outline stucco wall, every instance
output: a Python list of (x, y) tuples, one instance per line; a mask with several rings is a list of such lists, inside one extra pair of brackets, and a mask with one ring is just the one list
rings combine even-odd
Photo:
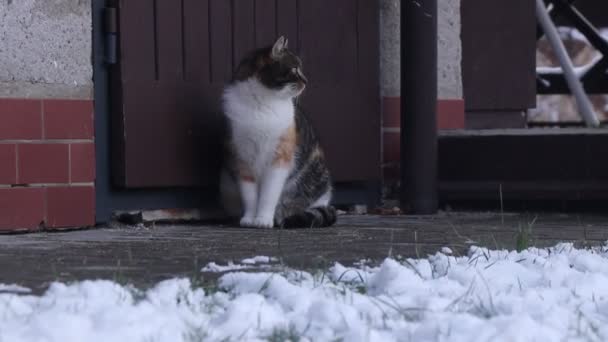
[(91, 61), (92, 47), (91, 0), (0, 0), (0, 97), (35, 98), (75, 98), (88, 99), (92, 98), (92, 65)]
[[(92, 98), (91, 37), (91, 0), (0, 0), (0, 73), (0, 97), (71, 98)], [(460, 23), (460, 0), (439, 0), (439, 23), (438, 94), (440, 99), (458, 99), (462, 97)], [(381, 42), (381, 76), (382, 96), (400, 96), (400, 22), (399, 0), (380, 0)]]
[[(460, 20), (460, 0), (439, 0), (438, 7), (438, 95), (439, 99), (462, 99), (461, 59)], [(380, 42), (381, 68), (381, 90), (384, 97), (400, 96), (400, 0), (380, 0), (380, 26), (381, 38)]]

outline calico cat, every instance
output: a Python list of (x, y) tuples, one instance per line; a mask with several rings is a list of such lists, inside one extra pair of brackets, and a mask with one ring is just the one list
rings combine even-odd
[(330, 226), (336, 222), (336, 209), (330, 205), (332, 194), (330, 174), (326, 165), (322, 149), (310, 123), (297, 105), (296, 99), (303, 91), (308, 81), (303, 73), (301, 60), (288, 49), (288, 41), (281, 36), (273, 45), (252, 51), (240, 63), (230, 84), (223, 91), (223, 110), (228, 122), (229, 130), (226, 155), (220, 185), (223, 206), (229, 215), (240, 218), (241, 227), (270, 228), (274, 227), (295, 228), (324, 227)]

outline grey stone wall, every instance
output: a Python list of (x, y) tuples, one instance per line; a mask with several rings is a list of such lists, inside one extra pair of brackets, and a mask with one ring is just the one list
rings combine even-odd
[(389, 97), (400, 96), (400, 0), (380, 0), (380, 75), (381, 95)]
[(92, 98), (92, 37), (91, 0), (0, 0), (0, 97), (39, 98)]
[[(439, 0), (438, 7), (438, 95), (439, 99), (462, 99), (461, 55), (462, 57), (460, 33), (461, 26), (460, 21), (460, 0)], [(400, 0), (380, 0), (380, 30), (381, 38), (380, 42), (381, 82), (381, 88), (382, 96), (400, 96)]]
[(462, 98), (462, 74), (461, 69), (462, 51), (462, 47), (460, 35), (461, 31), (460, 10), (460, 0), (439, 0), (438, 7), (438, 92), (439, 99), (458, 99)]
[[(91, 7), (91, 0), (0, 0), (0, 73), (0, 97), (84, 98), (91, 98), (93, 85), (91, 55), (92, 46)], [(460, 0), (439, 0), (439, 58), (438, 63), (439, 99), (462, 98), (460, 24)], [(380, 44), (382, 96), (400, 96), (400, 22), (399, 0), (380, 0), (381, 39)]]

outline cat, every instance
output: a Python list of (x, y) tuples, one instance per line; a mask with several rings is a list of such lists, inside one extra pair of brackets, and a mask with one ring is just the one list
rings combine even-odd
[(330, 203), (332, 196), (332, 182), (319, 141), (308, 118), (303, 114), (296, 100), (305, 88), (308, 81), (303, 72), (301, 59), (288, 49), (288, 41), (280, 36), (273, 45), (255, 50), (246, 55), (237, 67), (232, 80), (225, 88), (223, 94), (223, 111), (228, 123), (225, 162), (221, 173), (220, 190), (223, 207), (230, 216), (240, 219), (240, 227), (263, 228), (315, 228), (332, 226), (336, 221), (336, 210)]

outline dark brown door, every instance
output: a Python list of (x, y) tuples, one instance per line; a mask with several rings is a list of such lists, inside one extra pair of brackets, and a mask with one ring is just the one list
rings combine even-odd
[(310, 85), (303, 98), (303, 104), (317, 129), (326, 150), (336, 181), (357, 181), (378, 180), (380, 173), (380, 127), (378, 73), (378, 13), (376, 0), (123, 0), (118, 2), (120, 55), (118, 65), (113, 72), (113, 171), (116, 184), (129, 188), (207, 185), (215, 182), (220, 155), (219, 143), (221, 135), (219, 101), (222, 87), (229, 81), (234, 67), (245, 52), (253, 48), (269, 44), (281, 34), (289, 39), (290, 47), (301, 54)]
[(522, 115), (527, 109), (536, 106), (536, 76), (535, 69), (536, 33), (535, 2), (531, 0), (463, 0), (461, 5), (462, 25), (462, 49), (463, 89), (466, 111), (466, 124), (468, 128), (509, 128), (524, 127), (526, 118)]

